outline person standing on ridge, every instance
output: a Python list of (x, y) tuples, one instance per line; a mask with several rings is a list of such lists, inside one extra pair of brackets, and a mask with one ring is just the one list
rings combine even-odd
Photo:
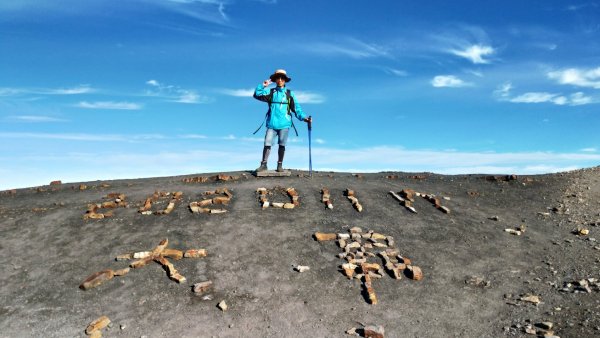
[[(292, 112), (295, 114), (296, 118), (307, 123), (312, 121), (311, 117), (307, 117), (298, 103), (292, 91), (286, 88), (286, 83), (292, 81), (284, 69), (278, 69), (265, 81), (257, 86), (254, 93), (254, 99), (269, 103), (269, 109), (265, 117), (267, 130), (265, 135), (262, 161), (256, 171), (259, 172), (268, 170), (267, 163), (271, 148), (276, 134), (278, 138), (278, 153), (277, 172), (284, 172), (282, 164), (284, 157), (286, 144), (288, 137), (289, 128), (293, 125), (292, 116)], [(276, 83), (276, 87), (268, 90), (268, 86), (272, 83)]]

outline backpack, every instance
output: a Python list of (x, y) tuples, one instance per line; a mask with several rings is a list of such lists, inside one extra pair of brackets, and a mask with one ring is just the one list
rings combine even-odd
[[(272, 100), (274, 91), (277, 89), (271, 87), (270, 94), (265, 97), (267, 98), (261, 98), (254, 96), (256, 98), (260, 100), (268, 103), (269, 108), (265, 116), (264, 120), (258, 128), (253, 134), (254, 135), (259, 131), (268, 119), (271, 112), (271, 103), (284, 103), (282, 102), (273, 102)], [(295, 105), (293, 97), (292, 98), (290, 89), (286, 89), (287, 113), (289, 115), (291, 115), (291, 111), (295, 113)], [(298, 136), (298, 133), (293, 121), (293, 118), (291, 118), (293, 128), (295, 132), (296, 136)]]

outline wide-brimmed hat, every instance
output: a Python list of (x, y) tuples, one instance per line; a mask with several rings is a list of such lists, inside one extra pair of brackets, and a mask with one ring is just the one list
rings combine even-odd
[(275, 78), (281, 76), (283, 76), (284, 77), (286, 82), (290, 82), (291, 80), (291, 78), (287, 76), (287, 74), (285, 70), (283, 69), (277, 69), (270, 77), (271, 81), (275, 82)]

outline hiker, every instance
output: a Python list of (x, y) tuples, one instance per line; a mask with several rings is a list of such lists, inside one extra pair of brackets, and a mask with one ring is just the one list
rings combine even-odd
[[(292, 120), (292, 112), (295, 114), (296, 118), (307, 123), (312, 122), (311, 118), (306, 116), (297, 101), (293, 92), (285, 87), (286, 83), (292, 81), (284, 69), (278, 69), (266, 80), (255, 89), (254, 96), (257, 100), (263, 101), (269, 103), (269, 109), (265, 117), (267, 130), (265, 136), (262, 160), (259, 167), (255, 170), (258, 172), (268, 170), (267, 166), (267, 162), (274, 139), (276, 134), (278, 138), (278, 153), (277, 172), (284, 172), (282, 164), (284, 157), (289, 128), (291, 126), (295, 127)], [(276, 87), (270, 89), (266, 88), (272, 83), (276, 83)], [(263, 126), (261, 126), (255, 133)]]

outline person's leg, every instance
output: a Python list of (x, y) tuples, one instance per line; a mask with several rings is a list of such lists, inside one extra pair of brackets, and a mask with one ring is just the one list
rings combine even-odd
[(268, 170), (267, 163), (273, 141), (274, 136), (276, 132), (272, 129), (268, 129), (267, 127), (267, 131), (266, 131), (264, 144), (262, 158), (260, 166), (255, 170), (258, 171), (263, 171)]
[(278, 156), (277, 171), (281, 172), (283, 169), (282, 163), (284, 159), (286, 143), (287, 143), (289, 129), (283, 129), (278, 131), (278, 142), (279, 140)]

